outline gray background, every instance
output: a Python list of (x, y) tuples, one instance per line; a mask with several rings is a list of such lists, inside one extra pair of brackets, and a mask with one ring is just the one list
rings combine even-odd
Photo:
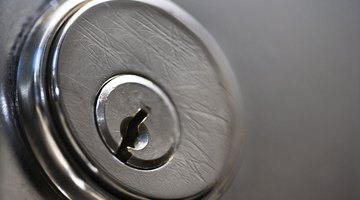
[(225, 52), (235, 71), (242, 90), (246, 120), (246, 128), (248, 135), (246, 151), (242, 168), (224, 199), (263, 200), (356, 200), (360, 199), (360, 77), (360, 0), (354, 0), (195, 0), (176, 0), (181, 5), (202, 23), (212, 34)]
[[(243, 164), (232, 186), (223, 199), (262, 200), (360, 200), (360, 122), (360, 62), (360, 0), (193, 0), (175, 0), (202, 23), (216, 39), (229, 59), (236, 73), (242, 91), (243, 105), (245, 116), (245, 129), (248, 134)], [(27, 157), (11, 148), (11, 135), (0, 134), (0, 199), (40, 199), (40, 193), (46, 197), (47, 193), (33, 188), (16, 158)], [(11, 1), (0, 0), (0, 27), (8, 27), (0, 32), (0, 80), (5, 80), (5, 69), (8, 65), (12, 46), (19, 32), (31, 13), (44, 2), (40, 0), (27, 1), (15, 0)], [(4, 124), (0, 124), (0, 132), (4, 133)], [(36, 169), (28, 171), (36, 175)], [(1, 107), (5, 106), (2, 98)], [(3, 90), (5, 85), (0, 85)]]

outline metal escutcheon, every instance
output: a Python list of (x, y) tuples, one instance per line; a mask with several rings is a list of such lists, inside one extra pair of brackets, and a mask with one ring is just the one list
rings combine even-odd
[(238, 164), (238, 155), (242, 139), (240, 128), (239, 96), (235, 81), (225, 58), (209, 34), (187, 13), (169, 0), (69, 0), (55, 5), (44, 13), (34, 26), (26, 42), (20, 57), (17, 80), (18, 117), (30, 146), (46, 175), (63, 196), (69, 199), (192, 199), (200, 198), (209, 199), (218, 199), (234, 175)]

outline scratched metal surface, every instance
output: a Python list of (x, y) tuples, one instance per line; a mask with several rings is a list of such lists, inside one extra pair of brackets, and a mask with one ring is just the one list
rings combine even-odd
[[(242, 89), (248, 137), (245, 158), (241, 169), (232, 186), (223, 199), (265, 200), (292, 199), (336, 200), (340, 199), (355, 200), (359, 199), (360, 175), (359, 145), (360, 135), (360, 88), (360, 55), (360, 1), (354, 0), (226, 0), (222, 1), (210, 0), (174, 0), (194, 16), (211, 32), (222, 48), (233, 66)], [(28, 171), (32, 172), (31, 179), (40, 177), (36, 170), (31, 169), (28, 162), (23, 166), (20, 161), (29, 156), (23, 151), (14, 151), (15, 147), (21, 145), (18, 140), (11, 142), (13, 131), (5, 131), (4, 118), (0, 127), (0, 199), (41, 199), (41, 194), (48, 197), (49, 193), (43, 194), (47, 187), (41, 180), (29, 181)], [(4, 89), (8, 90), (11, 86), (3, 84), (8, 79), (7, 70), (11, 61), (11, 49), (24, 24), (43, 3), (39, 0), (26, 1), (20, 0), (5, 1), (0, 0), (0, 24), (1, 28), (0, 45), (1, 107), (6, 107)], [(41, 185), (41, 191), (33, 185)]]
[[(74, 20), (61, 43), (57, 67), (59, 90), (61, 94), (61, 103), (73, 134), (81, 147), (100, 170), (104, 170), (108, 176), (130, 189), (135, 188), (139, 191), (146, 191), (153, 197), (168, 199), (178, 199), (188, 196), (195, 196), (197, 192), (206, 190), (213, 185), (222, 183), (224, 172), (231, 173), (232, 155), (230, 151), (239, 134), (234, 128), (238, 123), (236, 115), (237, 109), (233, 103), (236, 99), (229, 84), (230, 78), (213, 59), (215, 59), (193, 33), (177, 20), (150, 6), (132, 2), (128, 3), (109, 2), (90, 9)], [(130, 73), (147, 77), (162, 88), (171, 99), (176, 108), (180, 124), (181, 136), (178, 148), (169, 162), (161, 168), (150, 172), (134, 170), (119, 163), (103, 144), (97, 130), (94, 117), (94, 108), (95, 96), (105, 81), (117, 74)], [(166, 124), (165, 120), (154, 111), (148, 122), (148, 126), (158, 120)], [(154, 124), (149, 132), (161, 132), (164, 126)], [(112, 117), (117, 120), (125, 118), (113, 109)], [(156, 148), (149, 147), (149, 153), (156, 154)], [(155, 105), (148, 104), (152, 109), (156, 109)], [(126, 105), (130, 108), (135, 105)]]

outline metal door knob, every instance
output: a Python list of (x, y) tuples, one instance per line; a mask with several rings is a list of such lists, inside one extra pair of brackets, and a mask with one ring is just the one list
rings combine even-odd
[(235, 172), (238, 161), (238, 154), (242, 135), (239, 129), (239, 96), (233, 76), (225, 58), (209, 34), (188, 14), (172, 2), (165, 0), (93, 0), (72, 0), (63, 2), (44, 13), (34, 26), (28, 37), (20, 57), (17, 80), (18, 116), (31, 148), (46, 174), (59, 191), (67, 198), (96, 199), (132, 198), (141, 199), (174, 199), (217, 198), (228, 184)]

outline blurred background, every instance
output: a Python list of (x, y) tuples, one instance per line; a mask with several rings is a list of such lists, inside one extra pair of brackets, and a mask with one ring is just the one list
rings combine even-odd
[(235, 71), (242, 93), (247, 139), (245, 155), (242, 166), (233, 184), (223, 199), (260, 200), (360, 200), (360, 35), (360, 0), (354, 0), (195, 0), (175, 0), (203, 24), (215, 38), (227, 56)]

